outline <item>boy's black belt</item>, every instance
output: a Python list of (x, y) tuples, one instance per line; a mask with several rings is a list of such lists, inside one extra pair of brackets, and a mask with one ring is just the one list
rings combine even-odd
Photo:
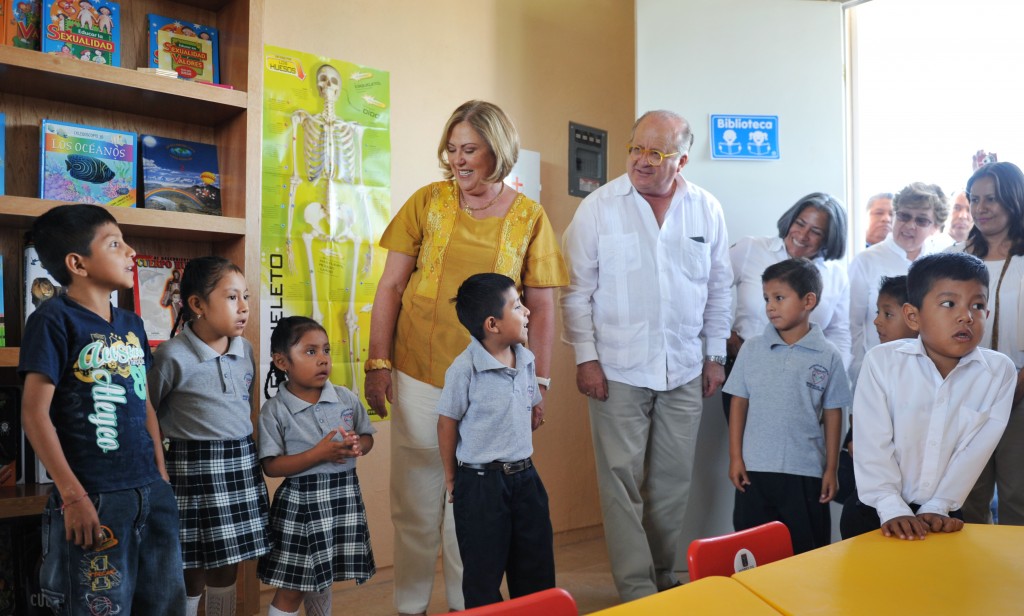
[(459, 463), (460, 467), (476, 470), (499, 470), (508, 475), (515, 474), (528, 469), (534, 466), (530, 457), (522, 460), (511, 462), (502, 462), (498, 461), (484, 464)]

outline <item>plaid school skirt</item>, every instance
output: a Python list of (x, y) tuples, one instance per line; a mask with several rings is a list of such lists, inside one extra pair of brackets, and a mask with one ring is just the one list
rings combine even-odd
[(268, 494), (256, 456), (256, 446), (250, 436), (239, 440), (217, 441), (197, 441), (171, 440), (166, 457), (166, 466), (179, 509), (180, 539), (184, 568), (189, 569), (220, 567), (259, 557), (269, 552), (270, 544), (267, 528), (268, 518)]
[(286, 478), (275, 494), (270, 516), (270, 531), (274, 546), (270, 553), (260, 559), (257, 571), (259, 579), (270, 586), (308, 592), (323, 592), (334, 582), (354, 579), (360, 585), (374, 575), (375, 569), (365, 511), (355, 470), (341, 473), (317, 474)]

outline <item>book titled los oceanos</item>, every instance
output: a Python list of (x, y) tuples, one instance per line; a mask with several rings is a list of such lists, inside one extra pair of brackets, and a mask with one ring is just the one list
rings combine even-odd
[(124, 207), (136, 207), (136, 161), (137, 139), (134, 133), (43, 119), (41, 126), (41, 169), (40, 196), (44, 199)]
[(149, 50), (149, 67), (175, 71), (180, 79), (211, 83), (220, 83), (219, 68), (219, 53), (218, 32), (216, 28), (169, 18), (149, 13), (147, 17), (150, 37)]
[(44, 25), (41, 38), (41, 49), (44, 53), (73, 58), (104, 65), (121, 66), (121, 4), (112, 0), (44, 0), (42, 7), (42, 21)]

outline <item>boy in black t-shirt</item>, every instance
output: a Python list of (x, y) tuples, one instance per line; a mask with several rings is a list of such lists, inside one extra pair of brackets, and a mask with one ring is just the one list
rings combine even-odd
[(40, 576), (45, 601), (59, 614), (124, 613), (174, 615), (184, 614), (185, 597), (178, 533), (177, 505), (167, 479), (155, 413), (147, 401), (146, 373), (151, 357), (142, 321), (136, 314), (113, 307), (108, 299), (113, 290), (133, 287), (134, 250), (126, 244), (113, 217), (104, 207), (82, 204), (57, 206), (36, 219), (31, 231), (41, 262), (66, 293), (42, 304), (28, 319), (23, 336), (18, 372), (25, 382), (21, 416), (24, 432), (56, 485), (43, 512), (44, 558)]

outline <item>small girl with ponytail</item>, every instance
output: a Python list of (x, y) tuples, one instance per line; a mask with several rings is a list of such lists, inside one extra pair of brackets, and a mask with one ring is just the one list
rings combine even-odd
[[(296, 616), (300, 605), (304, 602), (307, 615), (330, 616), (332, 582), (354, 579), (360, 585), (376, 573), (364, 508), (355, 468), (355, 458), (371, 451), (375, 429), (358, 397), (346, 388), (329, 382), (332, 364), (327, 333), (319, 323), (306, 317), (287, 317), (278, 321), (271, 337), (271, 366), (265, 391), (268, 400), (262, 408), (259, 420), (260, 439), (259, 454), (265, 474), (272, 477), (287, 477), (275, 495), (271, 513), (270, 531), (274, 546), (270, 554), (260, 559), (258, 570), (260, 581), (277, 588), (267, 616)], [(268, 389), (272, 379), (283, 384), (272, 399)]]
[(213, 256), (192, 259), (185, 267), (180, 283), (181, 308), (172, 330), (181, 332), (159, 346), (148, 374), (149, 391), (163, 434), (170, 442), (166, 457), (167, 470), (179, 507), (180, 535), (187, 595), (187, 616), (195, 616), (205, 587), (207, 616), (235, 614), (237, 567), (241, 561), (258, 558), (269, 551), (267, 491), (258, 461), (250, 416), (255, 370), (253, 346), (241, 336), (248, 319), (248, 288), (241, 270), (227, 259)]

